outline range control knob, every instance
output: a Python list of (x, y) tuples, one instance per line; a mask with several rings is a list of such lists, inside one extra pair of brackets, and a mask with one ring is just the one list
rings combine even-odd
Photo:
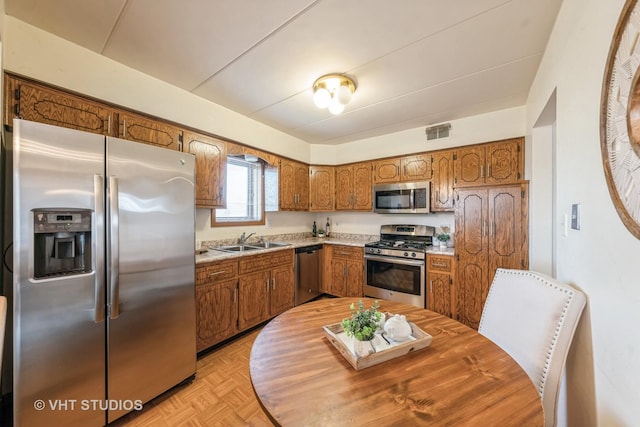
[(409, 255), (408, 252), (404, 252), (403, 256), (404, 255), (406, 257), (410, 256)]
[(379, 254), (381, 254), (382, 250), (381, 249), (377, 249), (376, 253)]
[(412, 252), (411, 256), (415, 258), (416, 257), (416, 253), (414, 252)]

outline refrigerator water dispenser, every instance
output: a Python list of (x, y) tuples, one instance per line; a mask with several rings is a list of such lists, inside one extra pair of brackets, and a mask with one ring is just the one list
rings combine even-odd
[(69, 275), (86, 273), (91, 271), (91, 210), (47, 210), (35, 209), (34, 214), (34, 278), (39, 279), (65, 275)]

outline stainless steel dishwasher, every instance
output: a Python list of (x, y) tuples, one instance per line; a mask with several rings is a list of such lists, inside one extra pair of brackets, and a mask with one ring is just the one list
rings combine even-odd
[(322, 244), (317, 244), (312, 246), (300, 247), (295, 249), (296, 256), (295, 261), (295, 306), (300, 305), (320, 295), (321, 274), (322, 270)]

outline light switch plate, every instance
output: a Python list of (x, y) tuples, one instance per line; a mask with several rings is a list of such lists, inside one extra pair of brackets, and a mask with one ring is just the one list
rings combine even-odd
[(580, 204), (572, 204), (571, 223), (571, 228), (575, 230), (580, 230)]

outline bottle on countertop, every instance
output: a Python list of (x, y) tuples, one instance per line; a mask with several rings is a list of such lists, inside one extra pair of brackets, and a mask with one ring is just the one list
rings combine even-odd
[(316, 237), (317, 235), (317, 230), (316, 221), (313, 222), (312, 231), (312, 237)]
[(326, 237), (330, 237), (330, 226), (329, 217), (327, 217), (327, 220), (325, 229)]

